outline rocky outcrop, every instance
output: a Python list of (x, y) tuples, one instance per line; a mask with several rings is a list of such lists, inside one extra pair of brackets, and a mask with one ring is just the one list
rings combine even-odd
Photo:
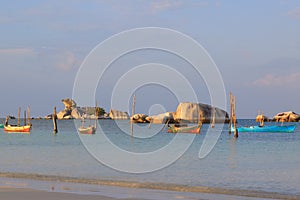
[(176, 111), (174, 116), (174, 120), (178, 122), (186, 122), (195, 123), (199, 121), (199, 118), (202, 122), (207, 123), (211, 121), (215, 112), (215, 120), (217, 124), (218, 122), (223, 123), (224, 121), (228, 121), (228, 113), (222, 109), (216, 108), (206, 104), (198, 103), (184, 102), (179, 104)]
[(72, 117), (76, 119), (80, 119), (84, 114), (85, 113), (83, 109), (79, 108), (74, 108), (73, 110), (72, 108), (71, 115)]
[(152, 123), (156, 124), (169, 123), (174, 123), (174, 116), (175, 112), (166, 112), (161, 114), (148, 117), (148, 119), (147, 120)]
[(262, 120), (266, 122), (269, 121), (270, 121), (268, 117), (264, 115), (260, 114), (258, 116), (257, 114), (256, 121), (257, 122), (261, 122)]
[(299, 122), (300, 120), (300, 115), (295, 113), (295, 112), (290, 111), (288, 112), (283, 112), (279, 113), (273, 117), (273, 121), (280, 122)]
[(148, 115), (144, 114), (134, 114), (130, 119), (135, 123), (149, 123), (150, 121), (150, 117), (149, 119)]
[(129, 118), (129, 116), (127, 112), (118, 111), (118, 110), (111, 109), (109, 115), (110, 118), (116, 120), (128, 120)]
[(62, 101), (65, 107), (63, 110), (57, 113), (57, 119), (80, 119), (84, 113), (84, 111), (80, 108), (78, 108), (76, 102), (74, 100), (67, 98), (66, 99), (62, 99)]
[(153, 116), (148, 116), (144, 114), (136, 114), (131, 117), (131, 121), (138, 123), (158, 123), (156, 124), (165, 123), (174, 123), (178, 122), (189, 123), (195, 123), (199, 122), (199, 117), (202, 122), (206, 123), (211, 121), (215, 113), (216, 119), (215, 117), (216, 123), (224, 123), (224, 121), (229, 121), (227, 112), (218, 108), (213, 108), (212, 106), (205, 104), (197, 103), (183, 102), (185, 103), (180, 103), (177, 108), (176, 112), (168, 112)]
[(77, 107), (77, 105), (75, 101), (69, 98), (65, 98), (67, 99), (62, 99), (62, 101), (65, 107), (65, 110), (70, 110), (71, 108), (71, 110)]
[(57, 119), (70, 119), (71, 117), (71, 112), (73, 112), (69, 109), (70, 110), (63, 110), (58, 113), (57, 114)]

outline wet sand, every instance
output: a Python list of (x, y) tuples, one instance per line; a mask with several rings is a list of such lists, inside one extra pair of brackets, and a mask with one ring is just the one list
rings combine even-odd
[[(13, 188), (0, 188), (0, 199), (11, 200), (36, 200), (40, 199), (47, 200), (62, 200), (60, 199), (67, 200), (118, 200), (115, 198), (108, 197), (96, 195), (89, 195), (77, 194), (67, 193), (51, 192), (29, 189), (21, 188), (23, 189)], [(133, 199), (125, 199), (128, 200), (135, 200)]]
[(157, 200), (166, 199), (235, 199), (243, 200), (247, 199), (300, 199), (300, 196), (296, 195), (292, 195), (259, 191), (245, 190), (239, 190), (220, 188), (215, 188), (199, 186), (190, 186), (156, 183), (147, 183), (124, 181), (98, 180), (84, 179), (80, 179), (68, 177), (63, 177), (16, 173), (0, 173), (0, 199), (13, 200), (42, 199), (49, 200), (64, 199), (68, 200), (75, 199), (84, 199), (91, 200), (98, 199), (103, 200), (126, 199), (153, 199)]

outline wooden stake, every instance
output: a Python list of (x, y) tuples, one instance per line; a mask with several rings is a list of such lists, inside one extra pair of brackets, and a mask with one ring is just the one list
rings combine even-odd
[(95, 118), (96, 116), (95, 123), (95, 128), (97, 128), (98, 114), (97, 110), (98, 106), (98, 104), (96, 100), (95, 113)]
[(133, 136), (133, 118), (135, 110), (136, 99), (136, 95), (135, 94), (133, 98), (132, 109), (132, 119), (130, 120), (131, 122), (131, 136)]
[(216, 109), (217, 108), (213, 107), (213, 117), (212, 121), (211, 126), (213, 129), (215, 127), (215, 123), (216, 113)]
[(133, 98), (132, 109), (132, 118), (135, 112), (136, 96), (135, 94)]
[(57, 118), (56, 107), (54, 107), (54, 111), (52, 115), (53, 124), (54, 126), (53, 132), (55, 135), (58, 131), (57, 126)]
[(232, 95), (231, 91), (229, 95), (230, 97), (230, 117), (229, 115), (230, 118), (229, 125), (228, 129), (229, 127), (229, 134), (231, 134), (232, 120), (232, 114), (233, 116), (232, 108), (233, 104), (232, 106)]
[(20, 116), (21, 108), (19, 106), (18, 113), (18, 126), (20, 126)]
[(5, 122), (5, 126), (8, 126), (9, 116), (7, 116)]
[(236, 112), (236, 99), (237, 98), (233, 97), (233, 116), (234, 130), (234, 137), (237, 138), (238, 136), (238, 131), (236, 125), (237, 121)]

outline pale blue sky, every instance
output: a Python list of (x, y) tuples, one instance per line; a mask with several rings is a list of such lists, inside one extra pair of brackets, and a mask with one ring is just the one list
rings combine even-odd
[[(54, 106), (63, 107), (60, 101), (62, 98), (71, 97), (75, 77), (81, 63), (85, 57), (96, 45), (114, 34), (133, 28), (151, 26), (169, 28), (182, 32), (192, 37), (207, 50), (217, 65), (223, 77), (227, 92), (232, 91), (237, 99), (237, 108), (238, 116), (242, 118), (252, 118), (256, 116), (258, 110), (262, 110), (266, 115), (271, 117), (278, 112), (291, 110), (300, 113), (300, 83), (300, 2), (287, 0), (241, 1), (170, 1), (166, 0), (156, 1), (122, 1), (76, 0), (68, 1), (48, 0), (6, 1), (2, 0), (0, 10), (0, 64), (1, 68), (0, 81), (2, 88), (0, 116), (16, 114), (18, 105), (24, 107), (30, 104), (33, 116), (43, 116), (51, 112)], [(170, 93), (156, 88), (161, 98), (155, 97), (155, 88), (147, 87), (149, 92), (138, 97), (137, 112), (147, 112), (152, 104), (162, 104), (169, 110), (176, 108), (176, 102)], [(128, 58), (118, 62), (129, 66), (158, 59), (159, 55), (146, 52), (140, 61), (133, 62)], [(108, 111), (111, 106), (105, 90), (97, 92), (100, 105)], [(198, 93), (200, 101), (209, 102), (205, 89)], [(166, 54), (163, 60), (173, 59)], [(107, 90), (112, 89), (108, 81)], [(115, 69), (118, 70), (117, 62)]]

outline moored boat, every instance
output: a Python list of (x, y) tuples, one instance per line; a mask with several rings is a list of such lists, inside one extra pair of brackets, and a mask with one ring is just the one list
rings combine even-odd
[(28, 106), (28, 122), (26, 119), (26, 110), (24, 113), (24, 125), (20, 125), (20, 116), (21, 108), (19, 108), (18, 113), (18, 124), (16, 125), (12, 125), (8, 123), (10, 116), (7, 116), (5, 122), (4, 126), (4, 130), (5, 132), (20, 133), (30, 133), (31, 127), (32, 127), (30, 121), (30, 109)]
[(4, 124), (0, 124), (0, 128), (4, 128)]
[(177, 126), (174, 124), (170, 125), (168, 125), (168, 132), (171, 133), (189, 133), (200, 134), (200, 132), (202, 124), (199, 124), (195, 126)]
[[(295, 131), (296, 125), (286, 125), (280, 126), (274, 125), (272, 126), (247, 126), (239, 127), (237, 128), (238, 132), (288, 132), (290, 133)], [(231, 127), (231, 131), (234, 131), (234, 129), (235, 128)]]
[(95, 134), (96, 130), (96, 127), (94, 126), (90, 126), (86, 127), (82, 126), (78, 128), (79, 133), (84, 134)]
[[(94, 125), (85, 126), (84, 123), (84, 117), (82, 117), (82, 125), (78, 128), (78, 132), (81, 134), (95, 134), (97, 127), (97, 121), (98, 117), (97, 108), (98, 106), (96, 105), (98, 105), (96, 101), (95, 112), (95, 116), (96, 116)], [(87, 107), (86, 109), (86, 115), (87, 113)]]
[(14, 125), (5, 125), (4, 127), (4, 131), (7, 132), (17, 132), (26, 133), (30, 133), (31, 126), (29, 125), (22, 126)]

